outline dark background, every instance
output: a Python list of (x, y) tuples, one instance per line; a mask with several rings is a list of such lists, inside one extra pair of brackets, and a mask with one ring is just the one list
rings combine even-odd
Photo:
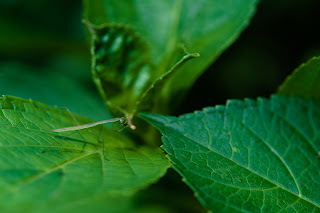
[(318, 29), (318, 20), (320, 20), (320, 1), (314, 0), (300, 1), (302, 0), (286, 0), (282, 1), (270, 0), (262, 0), (259, 4), (256, 12), (249, 26), (240, 36), (198, 80), (191, 90), (188, 96), (180, 110), (179, 114), (201, 109), (207, 106), (213, 106), (219, 104), (225, 104), (227, 99), (238, 99), (263, 97), (267, 97), (276, 92), (278, 87), (290, 73), (302, 63), (307, 62), (310, 58), (320, 55), (320, 32)]

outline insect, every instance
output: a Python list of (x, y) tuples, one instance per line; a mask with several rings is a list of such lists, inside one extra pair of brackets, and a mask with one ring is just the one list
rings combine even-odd
[[(78, 125), (74, 126), (65, 127), (51, 130), (51, 131), (56, 132), (61, 132), (74, 131), (86, 129), (99, 125), (107, 123), (111, 123), (115, 124), (119, 121), (124, 127), (119, 130), (120, 131), (129, 126), (132, 130), (136, 130), (136, 126), (132, 124), (131, 119), (132, 119), (132, 115), (128, 115), (125, 117), (120, 117), (108, 119), (90, 123), (85, 124), (81, 125), (78, 122), (69, 110), (67, 108), (67, 110), (71, 115)], [(89, 130), (92, 133), (101, 138), (102, 138), (103, 142), (102, 145), (103, 145), (102, 150), (103, 148), (103, 154), (105, 159), (108, 160), (105, 155), (104, 148), (104, 141), (102, 136)]]
[(67, 127), (55, 129), (54, 129), (50, 131), (57, 132), (62, 132), (71, 131), (80, 130), (93, 127), (102, 124), (109, 123), (113, 123), (118, 121), (125, 126), (129, 125), (132, 130), (134, 130), (136, 129), (136, 125), (135, 127), (131, 122), (131, 118), (130, 120), (128, 116), (127, 122), (126, 120), (125, 122), (126, 118), (124, 117), (117, 117), (119, 118), (115, 118), (104, 120), (99, 121), (86, 124), (74, 126)]

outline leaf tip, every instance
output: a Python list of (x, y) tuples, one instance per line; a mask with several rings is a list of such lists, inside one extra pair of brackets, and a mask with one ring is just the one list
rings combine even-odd
[(152, 125), (161, 130), (162, 128), (163, 130), (164, 125), (169, 122), (173, 120), (171, 119), (176, 119), (176, 117), (160, 115), (159, 114), (147, 113), (141, 112), (140, 114), (139, 112), (139, 117), (140, 117)]

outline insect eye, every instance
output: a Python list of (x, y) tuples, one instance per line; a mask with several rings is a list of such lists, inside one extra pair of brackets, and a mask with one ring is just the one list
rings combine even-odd
[(127, 122), (123, 122), (123, 125), (126, 126), (128, 125)]

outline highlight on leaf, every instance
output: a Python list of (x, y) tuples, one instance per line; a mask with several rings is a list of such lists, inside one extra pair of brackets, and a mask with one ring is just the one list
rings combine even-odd
[(92, 67), (93, 79), (97, 86), (100, 93), (109, 107), (117, 114), (122, 111), (127, 112), (124, 114), (131, 114), (135, 109), (135, 105), (137, 100), (151, 83), (157, 74), (155, 69), (149, 58), (149, 50), (144, 40), (136, 33), (132, 27), (120, 24), (108, 24), (100, 26), (95, 26), (86, 21), (84, 21), (92, 35)]

